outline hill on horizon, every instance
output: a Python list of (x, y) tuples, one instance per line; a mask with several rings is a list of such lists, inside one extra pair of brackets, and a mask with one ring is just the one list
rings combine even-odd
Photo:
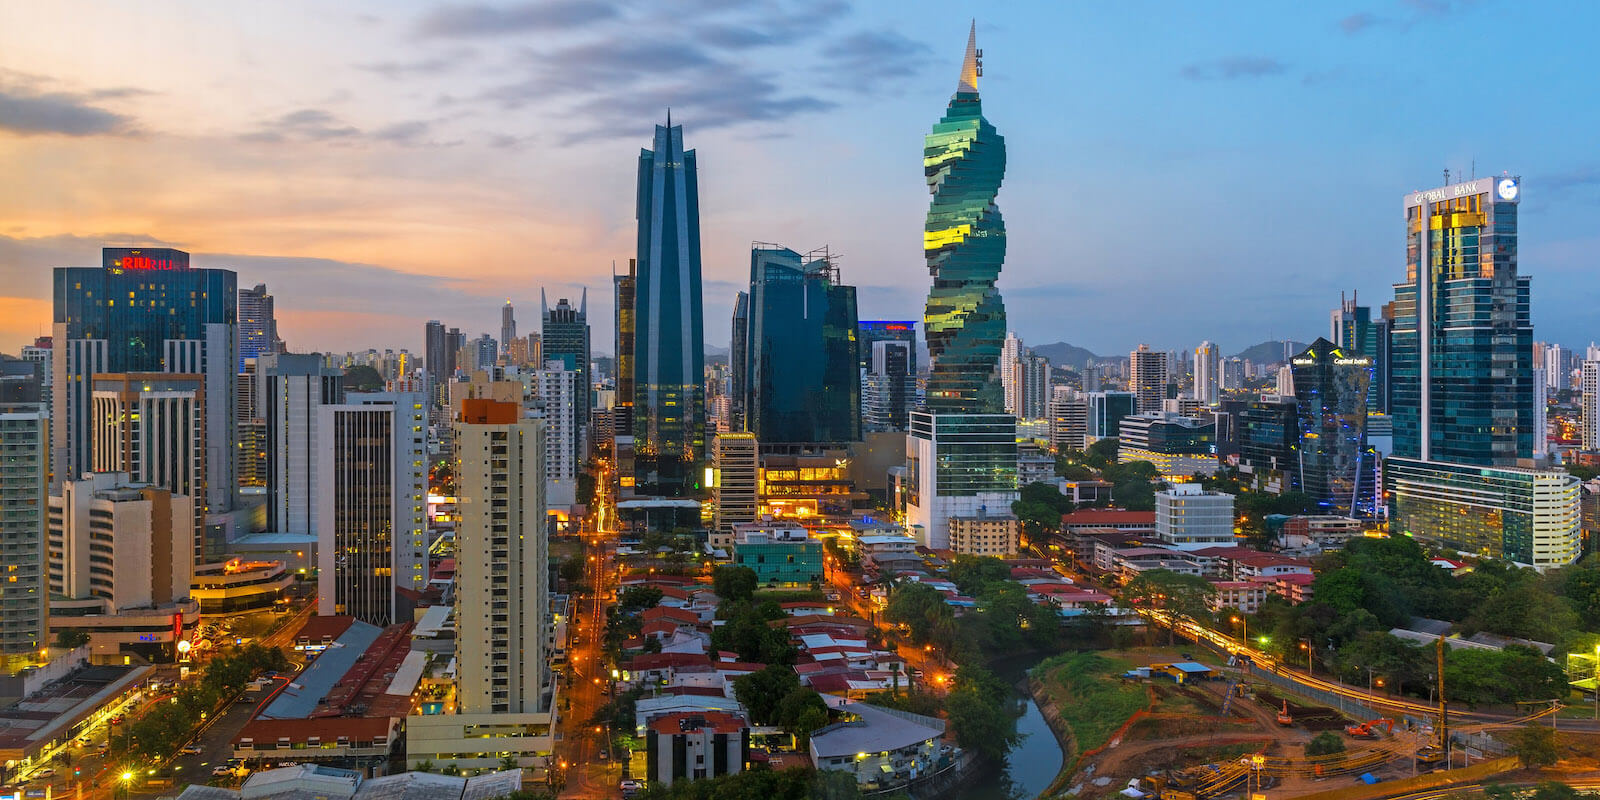
[(1259, 363), (1285, 363), (1294, 355), (1306, 349), (1310, 344), (1292, 340), (1270, 340), (1248, 347), (1233, 356), (1246, 360)]

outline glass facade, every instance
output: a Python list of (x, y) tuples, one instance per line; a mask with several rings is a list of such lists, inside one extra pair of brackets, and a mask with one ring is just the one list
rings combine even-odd
[(627, 275), (614, 275), (615, 322), (614, 339), (616, 350), (616, 386), (614, 414), (614, 435), (631, 437), (634, 396), (635, 297), (636, 277), (636, 262), (630, 258)]
[(1517, 210), (1521, 192), (1516, 178), (1484, 178), (1406, 196), (1407, 280), (1396, 285), (1391, 346), (1391, 413), (1394, 419), (1394, 449), (1396, 456), (1477, 465), (1510, 465), (1533, 454), (1532, 329), (1529, 308), (1529, 280), (1517, 271)]
[[(914, 413), (911, 417), (911, 436), (934, 442), (936, 486), (933, 493), (939, 497), (975, 496), (981, 493), (1017, 491), (1017, 454), (1015, 417), (1003, 414), (938, 414)], [(923, 491), (919, 485), (914, 491)]]
[(705, 443), (704, 355), (700, 236), (696, 152), (683, 149), (682, 126), (666, 126), (655, 126), (653, 149), (640, 151), (636, 211), (638, 225), (634, 314), (634, 425), (636, 486), (642, 491), (676, 496), (696, 487), (696, 463), (702, 459)]
[(908, 373), (915, 375), (917, 371), (917, 357), (915, 321), (860, 320), (858, 324), (857, 342), (858, 340), (859, 369), (870, 371), (874, 343), (880, 341), (902, 341), (910, 344), (909, 352), (910, 356)]
[(1578, 558), (1580, 546), (1579, 480), (1564, 471), (1492, 467), (1392, 458), (1385, 460), (1385, 483), (1389, 506), (1391, 534), (1430, 539), (1460, 551), (1542, 567), (1560, 566)]
[(1004, 176), (1006, 158), (1004, 140), (983, 116), (976, 83), (981, 70), (974, 34), (970, 35), (960, 83), (945, 114), (925, 138), (924, 165), (926, 181), (933, 196), (925, 223), (924, 255), (934, 282), (926, 301), (925, 330), (931, 362), (926, 394), (926, 407), (935, 412), (1000, 413), (1004, 403), (997, 370), (1006, 330), (1005, 307), (995, 284), (1006, 256), (1005, 226), (995, 200)]
[(734, 372), (744, 374), (741, 384), (747, 429), (764, 445), (809, 443), (839, 444), (860, 440), (860, 385), (858, 373), (856, 287), (840, 285), (837, 268), (826, 255), (813, 260), (787, 248), (763, 245), (752, 249), (749, 299), (743, 363), (733, 363)]
[(580, 397), (577, 409), (577, 423), (580, 427), (587, 424), (592, 403), (592, 384), (590, 376), (591, 348), (586, 309), (586, 288), (576, 309), (564, 298), (560, 298), (554, 308), (549, 307), (541, 289), (541, 311), (542, 317), (541, 346), (542, 350), (541, 361), (560, 361), (565, 369), (577, 372)]
[(1313, 498), (1327, 513), (1348, 516), (1368, 515), (1372, 512), (1374, 464), (1366, 442), (1367, 403), (1375, 361), (1370, 356), (1347, 353), (1321, 337), (1291, 360), (1298, 416), (1300, 490)]

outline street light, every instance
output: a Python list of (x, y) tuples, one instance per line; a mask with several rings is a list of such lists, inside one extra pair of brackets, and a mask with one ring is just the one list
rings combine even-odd
[(1242, 626), (1242, 634), (1240, 638), (1242, 644), (1247, 644), (1249, 639), (1248, 634), (1248, 622), (1247, 618), (1240, 616), (1232, 616), (1231, 621)]

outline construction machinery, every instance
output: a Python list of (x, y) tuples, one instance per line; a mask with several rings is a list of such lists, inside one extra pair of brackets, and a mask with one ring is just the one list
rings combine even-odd
[(1276, 721), (1278, 725), (1286, 727), (1292, 726), (1294, 722), (1293, 718), (1289, 712), (1286, 699), (1282, 704), (1280, 711), (1276, 714)]
[(1349, 725), (1345, 727), (1346, 734), (1358, 738), (1378, 738), (1377, 728), (1382, 727), (1385, 734), (1392, 734), (1393, 720), (1386, 718), (1379, 718), (1356, 724)]

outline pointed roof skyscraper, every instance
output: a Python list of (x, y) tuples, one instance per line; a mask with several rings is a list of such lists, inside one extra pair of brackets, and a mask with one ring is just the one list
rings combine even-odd
[(969, 37), (957, 92), (978, 94), (977, 79), (982, 75), (981, 54), (976, 45), (976, 39), (975, 20), (973, 20), (969, 33)]

